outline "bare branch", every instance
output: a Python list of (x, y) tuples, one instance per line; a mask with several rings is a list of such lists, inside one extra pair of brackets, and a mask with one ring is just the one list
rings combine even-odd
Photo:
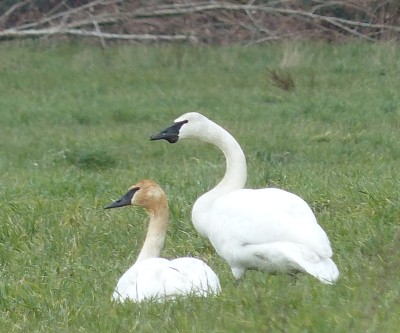
[[(246, 10), (246, 13), (250, 20), (253, 24), (255, 28), (256, 28), (260, 31), (268, 34), (269, 36), (276, 37), (276, 34), (275, 34), (268, 29), (265, 28), (261, 23), (262, 22), (257, 22), (250, 10)], [(253, 4), (255, 0), (250, 0), (248, 3), (248, 5), (252, 5)]]
[(352, 29), (340, 23), (333, 19), (332, 20), (328, 19), (325, 20), (328, 22), (329, 22), (334, 25), (358, 37), (369, 40), (370, 41), (375, 41), (375, 39), (361, 33), (360, 33), (354, 29)]
[(359, 4), (355, 4), (349, 1), (321, 1), (321, 3), (320, 4), (315, 6), (312, 8), (311, 13), (315, 13), (318, 10), (329, 7), (338, 6), (352, 8), (360, 12), (366, 12), (366, 10), (358, 5)]
[(15, 4), (11, 7), (1, 16), (0, 17), (0, 24), (6, 21), (11, 14), (19, 8), (22, 7), (31, 1), (32, 0), (27, 0)]
[(70, 23), (64, 23), (62, 26), (66, 28), (76, 28), (80, 27), (93, 25), (93, 20), (95, 20), (98, 24), (115, 23), (119, 21), (120, 20), (119, 16), (111, 16), (108, 14), (102, 15), (104, 14), (100, 14), (100, 15), (93, 16), (89, 19), (79, 20), (75, 20)]
[(295, 32), (294, 34), (288, 34), (277, 36), (269, 36), (257, 39), (257, 40), (247, 43), (246, 46), (249, 46), (255, 44), (261, 44), (266, 42), (275, 41), (281, 40), (287, 38), (292, 38), (296, 36)]
[[(74, 8), (69, 8), (66, 0), (61, 0), (37, 20), (35, 11), (21, 14), (20, 23), (9, 29), (0, 30), (0, 37), (16, 38), (30, 36), (74, 35), (73, 36), (97, 37), (105, 48), (107, 39), (144, 40), (184, 40), (193, 42), (197, 39), (205, 41), (237, 40), (252, 43), (261, 43), (265, 41), (305, 36), (317, 36), (321, 37), (353, 36), (375, 42), (385, 31), (387, 36), (399, 37), (400, 26), (387, 24), (383, 24), (386, 20), (386, 7), (368, 5), (360, 1), (328, 0), (330, 1), (313, 0), (313, 7), (306, 10), (291, 0), (278, 0), (266, 2), (248, 0), (247, 4), (242, 2), (179, 0), (171, 4), (160, 0), (157, 5), (146, 5), (127, 11), (131, 3), (120, 0), (92, 0), (85, 4)], [(356, 19), (346, 19), (322, 14), (337, 6), (350, 9)], [(0, 18), (0, 24), (9, 23), (8, 18), (12, 15), (13, 21), (21, 7), (33, 1), (25, 0), (9, 8)], [(128, 31), (133, 33), (113, 33), (116, 31)], [(388, 20), (395, 22), (394, 13)], [(363, 20), (357, 18), (361, 13)]]
[(260, 11), (270, 13), (275, 13), (287, 15), (295, 15), (326, 21), (330, 23), (333, 20), (342, 24), (349, 25), (355, 27), (362, 27), (382, 29), (397, 31), (400, 31), (400, 27), (396, 26), (380, 24), (375, 24), (326, 16), (295, 9), (279, 8), (272, 7), (261, 5), (238, 5), (229, 3), (215, 2), (214, 3), (198, 4), (195, 3), (178, 6), (166, 6), (149, 9), (150, 8), (141, 8), (134, 12), (133, 16), (137, 18), (146, 17), (166, 16), (199, 12), (225, 9), (223, 10), (244, 11)]
[(21, 30), (37, 27), (43, 25), (60, 18), (70, 15), (75, 14), (94, 7), (98, 5), (102, 5), (104, 6), (119, 3), (120, 3), (124, 0), (96, 0), (87, 4), (58, 13), (55, 14), (50, 16), (47, 16), (40, 20), (36, 22), (31, 23), (19, 26), (18, 29)]
[(196, 42), (197, 40), (196, 36), (176, 35), (162, 35), (140, 34), (117, 34), (77, 29), (49, 28), (45, 29), (36, 29), (22, 30), (8, 29), (0, 32), (0, 38), (5, 37), (19, 37), (40, 36), (63, 35), (71, 35), (87, 37), (94, 37), (108, 39), (137, 40), (142, 41), (187, 41)]
[(93, 24), (97, 33), (99, 34), (100, 41), (101, 43), (103, 48), (106, 48), (106, 44), (105, 40), (102, 35), (102, 33), (99, 26), (97, 22), (89, 12), (90, 17), (92, 18)]

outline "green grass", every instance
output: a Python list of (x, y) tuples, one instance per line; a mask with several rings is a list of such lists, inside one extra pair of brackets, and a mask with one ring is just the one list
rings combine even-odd
[[(0, 48), (0, 332), (397, 332), (400, 325), (400, 232), (398, 228), (400, 220), (400, 48), (393, 44), (352, 44), (286, 43), (256, 47), (227, 47), (221, 48), (170, 46), (155, 47), (123, 46), (101, 49), (77, 44), (3, 43)], [(186, 111), (200, 111), (228, 129), (242, 145), (248, 160), (248, 187), (276, 186), (297, 193), (312, 206), (320, 223), (329, 235), (341, 276), (334, 286), (325, 286), (309, 275), (301, 274), (295, 283), (290, 276), (249, 272), (241, 284), (236, 285), (227, 264), (217, 256), (208, 242), (196, 234), (190, 221), (191, 206), (197, 197), (218, 182), (224, 172), (224, 161), (221, 153), (210, 145), (186, 141), (173, 145), (148, 140), (149, 136), (168, 125)], [(169, 258), (191, 255), (203, 258), (219, 275), (223, 290), (221, 297), (205, 299), (189, 298), (163, 304), (115, 304), (109, 300), (118, 278), (135, 260), (144, 239), (146, 214), (141, 210), (127, 209), (106, 212), (101, 208), (123, 194), (129, 186), (143, 178), (152, 178), (163, 186), (170, 198), (171, 222), (163, 255)], [(296, 87), (289, 92), (278, 89), (268, 76), (271, 70), (290, 74)]]

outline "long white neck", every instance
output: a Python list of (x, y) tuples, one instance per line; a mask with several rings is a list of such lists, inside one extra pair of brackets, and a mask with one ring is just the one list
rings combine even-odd
[(226, 171), (222, 180), (212, 189), (197, 199), (193, 207), (192, 214), (192, 220), (195, 228), (202, 236), (207, 236), (209, 229), (209, 222), (208, 213), (210, 210), (216, 199), (230, 192), (243, 188), (245, 185), (247, 177), (247, 169), (245, 156), (239, 144), (228, 132), (218, 125), (210, 121), (207, 126), (205, 133), (197, 138), (201, 140), (216, 145), (224, 153), (226, 161)]
[(168, 206), (165, 202), (165, 205), (159, 206), (155, 209), (148, 209), (150, 219), (147, 234), (142, 248), (136, 261), (137, 262), (146, 259), (159, 257), (164, 244), (166, 234), (166, 230), (168, 222)]
[(245, 156), (239, 144), (230, 133), (218, 125), (210, 121), (207, 127), (206, 137), (205, 135), (200, 139), (210, 143), (220, 148), (224, 155), (226, 160), (226, 171), (223, 178), (211, 191), (216, 192), (219, 194), (223, 194), (235, 190), (240, 189), (244, 187), (247, 179), (247, 168)]

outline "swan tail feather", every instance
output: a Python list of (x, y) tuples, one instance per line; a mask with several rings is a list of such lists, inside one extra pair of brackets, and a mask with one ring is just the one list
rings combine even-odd
[(291, 247), (292, 249), (288, 253), (290, 258), (294, 261), (305, 271), (316, 278), (323, 283), (328, 284), (332, 284), (338, 278), (339, 274), (338, 268), (331, 258), (327, 257), (322, 257), (320, 256), (312, 250), (304, 246), (295, 245)]
[(304, 271), (315, 277), (324, 284), (331, 284), (338, 278), (339, 274), (338, 268), (331, 258), (321, 256), (311, 249), (301, 244), (285, 242), (274, 242), (276, 243), (249, 246), (249, 249), (253, 256), (254, 261), (253, 262), (255, 267), (262, 267), (267, 271), (276, 269), (281, 271), (294, 270)]

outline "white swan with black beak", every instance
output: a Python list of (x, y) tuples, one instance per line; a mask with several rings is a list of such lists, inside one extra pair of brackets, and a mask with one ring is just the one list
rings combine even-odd
[(140, 206), (146, 209), (150, 217), (148, 229), (145, 241), (136, 262), (125, 272), (119, 280), (113, 294), (113, 299), (122, 302), (129, 300), (136, 302), (151, 300), (162, 301), (184, 295), (206, 296), (219, 294), (221, 289), (218, 277), (208, 265), (199, 259), (189, 257), (185, 257), (169, 260), (160, 257), (160, 252), (164, 244), (169, 215), (167, 199), (165, 193), (159, 185), (151, 180), (143, 180), (131, 187), (127, 193), (118, 200), (104, 208), (108, 209), (132, 205)]
[(226, 172), (223, 178), (213, 189), (199, 197), (193, 206), (192, 219), (195, 228), (200, 234), (209, 239), (218, 254), (228, 262), (235, 278), (240, 279), (248, 269), (256, 269), (268, 272), (280, 272), (305, 271), (325, 283), (331, 284), (339, 277), (339, 271), (331, 258), (332, 252), (328, 237), (317, 221), (312, 211), (306, 202), (295, 194), (276, 188), (244, 189), (247, 176), (247, 169), (245, 156), (239, 144), (226, 130), (199, 113), (189, 112), (176, 119), (173, 125), (150, 137), (151, 141), (164, 139), (173, 144), (181, 139), (190, 138), (213, 144), (223, 151), (226, 159)]

